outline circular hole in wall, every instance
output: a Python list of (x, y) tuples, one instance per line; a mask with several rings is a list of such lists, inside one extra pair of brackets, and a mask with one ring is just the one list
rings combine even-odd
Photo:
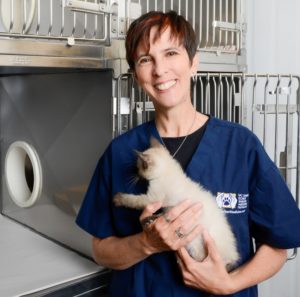
[(5, 178), (9, 194), (11, 198), (18, 206), (23, 207), (28, 207), (33, 205), (39, 197), (41, 192), (42, 186), (42, 173), (39, 159), (37, 154), (33, 147), (27, 143), (22, 141), (17, 141), (12, 143), (8, 149), (5, 160)]

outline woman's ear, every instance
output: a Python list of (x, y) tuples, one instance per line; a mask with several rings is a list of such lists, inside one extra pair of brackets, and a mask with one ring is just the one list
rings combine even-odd
[(198, 69), (199, 61), (199, 52), (196, 52), (195, 56), (193, 58), (191, 68), (191, 76), (197, 75), (196, 74)]
[(133, 77), (136, 82), (138, 83), (138, 78), (135, 70), (132, 70)]
[(164, 146), (159, 142), (159, 140), (153, 136), (151, 136), (150, 140), (150, 144), (152, 148), (160, 148)]

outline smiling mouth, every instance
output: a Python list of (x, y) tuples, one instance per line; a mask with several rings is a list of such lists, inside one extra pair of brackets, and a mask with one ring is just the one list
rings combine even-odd
[(155, 85), (155, 89), (156, 88), (161, 91), (162, 91), (166, 90), (170, 88), (176, 84), (176, 80), (170, 80), (170, 81), (160, 84)]

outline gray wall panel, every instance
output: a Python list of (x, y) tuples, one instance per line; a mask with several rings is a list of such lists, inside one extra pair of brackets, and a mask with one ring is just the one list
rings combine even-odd
[[(75, 225), (74, 221), (97, 162), (100, 156), (112, 138), (112, 75), (111, 71), (92, 71), (78, 72), (74, 70), (65, 73), (14, 75), (0, 77), (1, 141), (1, 158), (2, 188), (1, 192), (2, 212), (6, 215), (50, 238), (86, 255), (91, 255), (90, 242), (88, 236)], [(24, 141), (34, 148), (40, 160), (42, 175), (42, 186), (41, 195), (33, 206), (25, 208), (19, 207), (12, 201), (7, 186), (5, 174), (5, 160), (9, 146), (16, 141)], [(17, 170), (25, 170), (24, 166), (20, 166)]]

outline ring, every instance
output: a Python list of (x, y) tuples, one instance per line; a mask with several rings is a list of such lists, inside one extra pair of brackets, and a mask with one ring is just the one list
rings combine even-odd
[(166, 222), (169, 222), (167, 223), (171, 222), (171, 220), (169, 216), (165, 213), (164, 215), (163, 213), (163, 216)]
[(181, 229), (179, 226), (179, 228), (175, 230), (175, 233), (177, 237), (181, 239), (182, 238), (186, 236), (179, 230)]

